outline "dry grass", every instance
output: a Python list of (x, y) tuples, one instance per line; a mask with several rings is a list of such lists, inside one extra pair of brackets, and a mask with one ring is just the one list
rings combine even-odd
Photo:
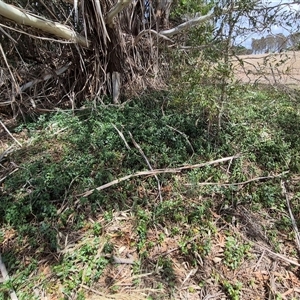
[[(180, 234), (176, 236), (171, 236), (167, 228), (157, 228), (148, 232), (147, 240), (157, 244), (149, 253), (140, 270), (139, 274), (134, 273), (132, 264), (111, 264), (105, 270), (99, 281), (91, 287), (82, 284), (81, 288), (89, 300), (104, 299), (150, 299), (185, 299), (193, 300), (200, 299), (243, 299), (248, 300), (269, 298), (274, 300), (277, 295), (281, 295), (282, 299), (300, 299), (300, 280), (297, 274), (297, 261), (293, 259), (294, 264), (287, 261), (294, 251), (294, 244), (283, 234), (280, 238), (280, 253), (285, 254), (280, 257), (274, 255), (274, 251), (271, 246), (262, 241), (250, 241), (247, 236), (247, 229), (239, 222), (237, 227), (225, 222), (222, 216), (215, 214), (214, 224), (218, 229), (217, 233), (212, 237), (212, 246), (209, 255), (204, 259), (198, 254), (196, 266), (183, 255), (178, 247), (178, 242), (181, 238)], [(115, 248), (114, 252), (116, 256), (124, 258), (131, 256), (136, 264), (139, 260), (139, 255), (136, 247), (132, 247), (133, 242), (138, 239), (134, 230), (134, 220), (127, 210), (114, 213), (112, 221), (103, 228), (103, 236), (110, 237), (110, 242), (114, 244)], [(55, 280), (56, 275), (50, 270), (55, 261), (54, 257), (50, 256), (44, 258), (38, 263), (39, 268), (30, 275), (42, 279), (36, 283), (36, 294), (45, 295), (41, 299), (61, 299), (63, 286)], [(229, 230), (240, 243), (248, 243), (252, 244), (252, 249), (244, 259), (239, 267), (233, 270), (224, 265), (224, 257), (225, 245)], [(83, 231), (72, 240), (71, 235), (66, 246), (66, 251), (71, 251), (83, 243), (88, 243), (90, 238), (88, 231)], [(7, 231), (2, 247), (2, 251), (7, 251), (7, 247), (14, 250), (14, 241), (17, 237), (13, 231)], [(229, 295), (224, 286), (228, 283), (232, 285), (241, 283), (242, 287), (240, 291), (241, 298), (235, 298)], [(172, 264), (172, 274), (168, 274), (156, 263), (160, 259), (168, 259)], [(26, 266), (26, 260), (30, 261), (31, 253), (24, 248), (19, 254), (22, 261)], [(51, 289), (46, 291), (39, 287), (45, 279), (51, 283)], [(162, 288), (169, 279), (168, 276), (172, 276), (173, 288), (166, 289)], [(163, 233), (165, 237), (163, 242), (158, 243), (159, 235)], [(102, 217), (92, 220), (94, 222), (104, 223)], [(259, 216), (263, 222), (267, 216)], [(192, 242), (196, 242), (197, 234)]]

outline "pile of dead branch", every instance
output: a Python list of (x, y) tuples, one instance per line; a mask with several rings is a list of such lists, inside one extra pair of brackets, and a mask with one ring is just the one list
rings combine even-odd
[[(50, 111), (56, 108), (66, 108), (75, 109), (85, 100), (101, 101), (103, 95), (114, 95), (114, 102), (118, 102), (120, 94), (134, 95), (148, 88), (158, 88), (163, 86), (163, 74), (161, 66), (167, 66), (158, 55), (158, 38), (150, 29), (158, 24), (154, 21), (155, 12), (152, 12), (146, 23), (143, 17), (143, 1), (134, 1), (125, 9), (115, 17), (113, 24), (105, 24), (104, 18), (113, 6), (115, 1), (109, 0), (101, 1), (101, 8), (95, 6), (97, 1), (90, 0), (80, 1), (75, 10), (74, 1), (57, 1), (30, 3), (22, 0), (4, 1), (17, 7), (22, 7), (26, 12), (46, 18), (54, 22), (64, 23), (72, 28), (90, 43), (88, 48), (63, 40), (27, 26), (22, 26), (0, 16), (0, 35), (1, 39), (0, 48), (0, 113), (14, 117)], [(114, 92), (114, 83), (117, 79), (117, 86)]]

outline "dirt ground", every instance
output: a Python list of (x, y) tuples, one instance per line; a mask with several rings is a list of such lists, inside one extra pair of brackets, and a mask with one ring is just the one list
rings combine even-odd
[(236, 77), (243, 83), (258, 83), (265, 84), (280, 85), (284, 84), (294, 88), (298, 87), (300, 82), (300, 52), (288, 51), (286, 52), (271, 54), (246, 55), (242, 55), (237, 58), (232, 59), (235, 71)]

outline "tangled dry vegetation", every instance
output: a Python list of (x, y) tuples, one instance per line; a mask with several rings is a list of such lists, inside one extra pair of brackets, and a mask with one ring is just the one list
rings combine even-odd
[[(61, 22), (62, 17), (68, 20), (66, 24), (73, 28), (75, 24), (92, 46), (88, 48), (80, 47), (70, 42), (55, 39), (37, 30), (16, 24), (0, 16), (0, 21), (2, 28), (1, 35), (2, 41), (0, 51), (1, 58), (0, 63), (1, 70), (0, 77), (0, 113), (11, 115), (15, 118), (18, 116), (48, 112), (56, 108), (74, 108), (87, 99), (97, 102), (102, 100), (103, 95), (112, 94), (111, 87), (111, 77), (114, 71), (121, 73), (122, 94), (128, 96), (136, 95), (147, 88), (161, 88), (164, 84), (162, 79), (163, 71), (167, 66), (162, 55), (158, 56), (158, 47), (163, 47), (162, 42), (158, 43), (158, 38), (149, 29), (154, 24), (148, 24), (146, 28), (139, 16), (138, 8), (133, 4), (116, 18), (112, 27), (104, 25), (102, 18), (115, 3), (108, 0), (103, 7), (102, 14), (96, 14), (94, 5), (92, 1), (81, 1), (80, 9), (84, 11), (80, 13), (80, 19), (78, 25), (68, 13), (72, 11), (73, 5), (63, 1), (52, 1), (48, 3), (27, 3), (26, 9), (32, 13), (41, 14), (55, 22)], [(11, 1), (16, 5), (16, 1)]]

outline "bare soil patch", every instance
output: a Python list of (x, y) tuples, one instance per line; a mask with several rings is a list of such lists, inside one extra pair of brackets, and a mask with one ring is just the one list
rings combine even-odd
[(243, 83), (256, 83), (276, 85), (287, 85), (291, 87), (298, 87), (300, 80), (300, 52), (288, 51), (287, 52), (267, 54), (247, 55), (242, 55), (232, 59), (235, 76)]

